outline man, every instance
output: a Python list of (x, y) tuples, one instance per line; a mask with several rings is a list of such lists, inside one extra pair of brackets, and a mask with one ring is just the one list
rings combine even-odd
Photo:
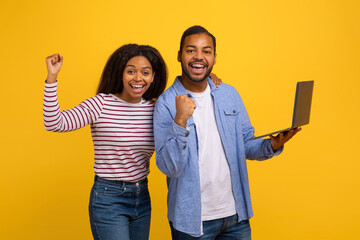
[(267, 140), (262, 139), (248, 140), (253, 137), (254, 130), (250, 123), (247, 112), (239, 95), (233, 87), (223, 83), (217, 89), (212, 81), (208, 78), (216, 61), (216, 40), (214, 36), (201, 26), (193, 26), (186, 30), (182, 37), (178, 54), (178, 59), (182, 67), (182, 75), (176, 79), (173, 85), (159, 97), (155, 107), (154, 116), (154, 128), (156, 159), (157, 166), (167, 176), (168, 190), (168, 215), (173, 239), (230, 239), (251, 239), (249, 220), (253, 215), (250, 197), (246, 163), (246, 159), (264, 160), (280, 154), (285, 143), (298, 132), (300, 128), (289, 131), (286, 135), (282, 134)]

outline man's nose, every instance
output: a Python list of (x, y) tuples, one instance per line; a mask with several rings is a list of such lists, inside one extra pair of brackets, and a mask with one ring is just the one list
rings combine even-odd
[(201, 51), (197, 51), (194, 56), (195, 59), (204, 59), (204, 57)]

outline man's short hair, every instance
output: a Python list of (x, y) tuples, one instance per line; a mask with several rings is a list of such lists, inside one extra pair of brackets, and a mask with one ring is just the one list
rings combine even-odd
[(190, 27), (186, 30), (184, 32), (181, 38), (180, 47), (180, 52), (182, 51), (185, 38), (190, 35), (196, 34), (200, 34), (204, 33), (211, 37), (213, 42), (214, 50), (214, 55), (216, 52), (216, 38), (209, 32), (204, 27), (197, 25)]

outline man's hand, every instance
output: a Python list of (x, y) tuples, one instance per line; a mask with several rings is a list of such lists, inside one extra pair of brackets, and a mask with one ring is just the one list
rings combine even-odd
[(196, 105), (193, 100), (186, 95), (177, 95), (175, 99), (176, 103), (176, 115), (174, 121), (175, 123), (184, 128), (186, 128), (187, 124), (187, 120), (192, 116), (194, 111), (196, 107)]
[(52, 83), (56, 82), (57, 78), (57, 76), (61, 68), (63, 61), (63, 56), (62, 56), (59, 54), (54, 54), (46, 58), (46, 62), (48, 74), (47, 79), (47, 83)]
[(298, 132), (302, 129), (299, 127), (297, 128), (292, 129), (285, 133), (280, 133), (275, 137), (271, 135), (270, 134), (271, 144), (272, 148), (274, 152), (278, 150), (288, 141)]

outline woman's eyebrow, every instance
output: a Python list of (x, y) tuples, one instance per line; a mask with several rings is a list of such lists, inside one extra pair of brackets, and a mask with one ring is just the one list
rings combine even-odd
[[(129, 64), (128, 66), (127, 64), (125, 68), (129, 67), (133, 67), (136, 68), (136, 66), (134, 65)], [(144, 69), (148, 69), (146, 68), (151, 69), (153, 69), (151, 67), (147, 66), (141, 68)]]

